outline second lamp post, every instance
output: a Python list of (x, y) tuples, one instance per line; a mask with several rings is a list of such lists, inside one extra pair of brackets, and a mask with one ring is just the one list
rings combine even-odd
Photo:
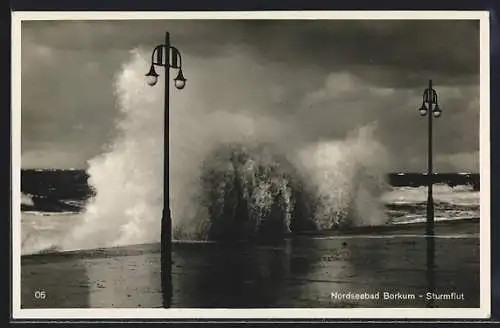
[[(433, 118), (437, 118), (440, 117), (442, 112), (438, 104), (438, 97), (436, 91), (433, 89), (432, 80), (429, 80), (429, 85), (423, 94), (423, 101), (419, 111), (421, 116), (428, 116), (428, 169), (427, 174), (428, 184), (427, 207), (426, 233), (427, 241), (427, 277), (429, 292), (434, 292), (434, 269), (435, 265), (434, 260), (435, 246), (434, 241), (434, 212), (433, 189), (433, 122)], [(427, 305), (433, 307), (432, 299)]]
[(155, 47), (151, 56), (151, 66), (149, 71), (146, 75), (146, 81), (151, 87), (157, 84), (159, 74), (155, 71), (155, 66), (159, 66), (164, 67), (165, 78), (164, 85), (164, 118), (163, 141), (164, 154), (163, 157), (163, 206), (161, 224), (161, 264), (163, 293), (170, 293), (170, 285), (167, 292), (164, 285), (169, 279), (171, 272), (172, 250), (172, 221), (170, 205), (169, 171), (169, 104), (170, 98), (169, 94), (170, 78), (170, 68), (178, 69), (178, 75), (174, 80), (174, 84), (177, 89), (183, 89), (186, 82), (182, 72), (182, 58), (179, 50), (170, 44), (170, 37), (168, 32), (165, 33), (165, 43)]

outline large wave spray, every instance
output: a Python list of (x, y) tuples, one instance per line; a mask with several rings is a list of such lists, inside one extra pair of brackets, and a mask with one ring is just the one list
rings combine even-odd
[(317, 208), (314, 214), (314, 221), (318, 229), (329, 229), (333, 227), (341, 227), (347, 225), (377, 225), (385, 222), (387, 218), (383, 206), (380, 201), (380, 197), (387, 187), (386, 178), (389, 157), (382, 145), (372, 138), (376, 124), (371, 124), (360, 128), (341, 141), (327, 141), (312, 145), (299, 152), (297, 164), (305, 173), (309, 182), (309, 187), (316, 196), (317, 200)]
[[(171, 198), (174, 238), (199, 239), (223, 236), (234, 222), (238, 222), (243, 236), (258, 232), (266, 221), (276, 221), (274, 226), (283, 231), (306, 229), (328, 229), (347, 224), (379, 224), (386, 221), (378, 200), (383, 188), (387, 157), (382, 146), (373, 139), (375, 125), (365, 126), (355, 131), (344, 140), (324, 141), (313, 144), (283, 144), (286, 137), (280, 134), (280, 121), (271, 117), (252, 115), (251, 111), (234, 113), (218, 108), (209, 108), (195, 98), (199, 85), (190, 84), (189, 98), (181, 92), (172, 92), (174, 105), (170, 114)], [(82, 224), (76, 227), (61, 246), (66, 249), (90, 248), (153, 242), (159, 241), (162, 198), (162, 166), (163, 78), (154, 89), (144, 83), (144, 74), (149, 64), (148, 58), (139, 51), (133, 51), (131, 60), (124, 64), (116, 79), (115, 85), (117, 104), (121, 114), (117, 122), (118, 135), (105, 152), (89, 162), (90, 184), (96, 189), (96, 195), (87, 206)]]

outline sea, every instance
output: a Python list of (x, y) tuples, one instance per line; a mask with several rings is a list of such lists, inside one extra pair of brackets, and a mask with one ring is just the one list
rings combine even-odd
[[(88, 183), (89, 176), (85, 170), (22, 170), (21, 216), (22, 234), (22, 254), (31, 254), (51, 250), (57, 250), (56, 241), (62, 240), (76, 227), (85, 223), (86, 205), (91, 203), (97, 192)], [(388, 225), (411, 224), (425, 222), (426, 218), (427, 195), (426, 174), (408, 173), (392, 173), (387, 175), (387, 180), (390, 186), (380, 197), (380, 202), (383, 206), (386, 216), (386, 220), (378, 224)], [(435, 215), (435, 221), (448, 221), (479, 218), (480, 193), (479, 188), (479, 175), (471, 173), (435, 174), (433, 190)]]

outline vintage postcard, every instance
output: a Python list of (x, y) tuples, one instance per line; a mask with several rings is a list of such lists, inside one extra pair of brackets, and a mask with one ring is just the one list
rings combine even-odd
[(487, 12), (13, 12), (12, 60), (13, 317), (25, 319), (126, 318), (248, 318), (312, 318), (488, 318), (490, 311), (489, 119), (489, 17)]

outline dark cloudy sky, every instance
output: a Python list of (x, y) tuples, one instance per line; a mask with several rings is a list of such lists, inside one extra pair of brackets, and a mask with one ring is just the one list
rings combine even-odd
[(180, 21), (26, 21), (22, 23), (22, 167), (85, 168), (88, 160), (102, 152), (102, 147), (113, 137), (118, 111), (112, 81), (124, 61), (130, 59), (130, 50), (139, 47), (150, 49), (162, 42), (165, 30), (169, 30), (174, 44), (183, 54), (186, 75), (190, 84), (203, 84), (203, 88), (185, 88), (184, 96), (196, 97), (210, 108), (229, 108), (234, 111), (253, 111), (255, 115), (266, 115), (285, 122), (306, 140), (343, 138), (350, 130), (373, 121), (378, 121), (377, 136), (393, 155), (393, 171), (425, 171), (427, 124), (416, 112), (421, 102), (421, 95), (430, 78), (434, 80), (444, 114), (436, 123), (435, 141), (437, 171), (478, 171), (479, 125), (479, 21), (339, 21), (208, 21)]

